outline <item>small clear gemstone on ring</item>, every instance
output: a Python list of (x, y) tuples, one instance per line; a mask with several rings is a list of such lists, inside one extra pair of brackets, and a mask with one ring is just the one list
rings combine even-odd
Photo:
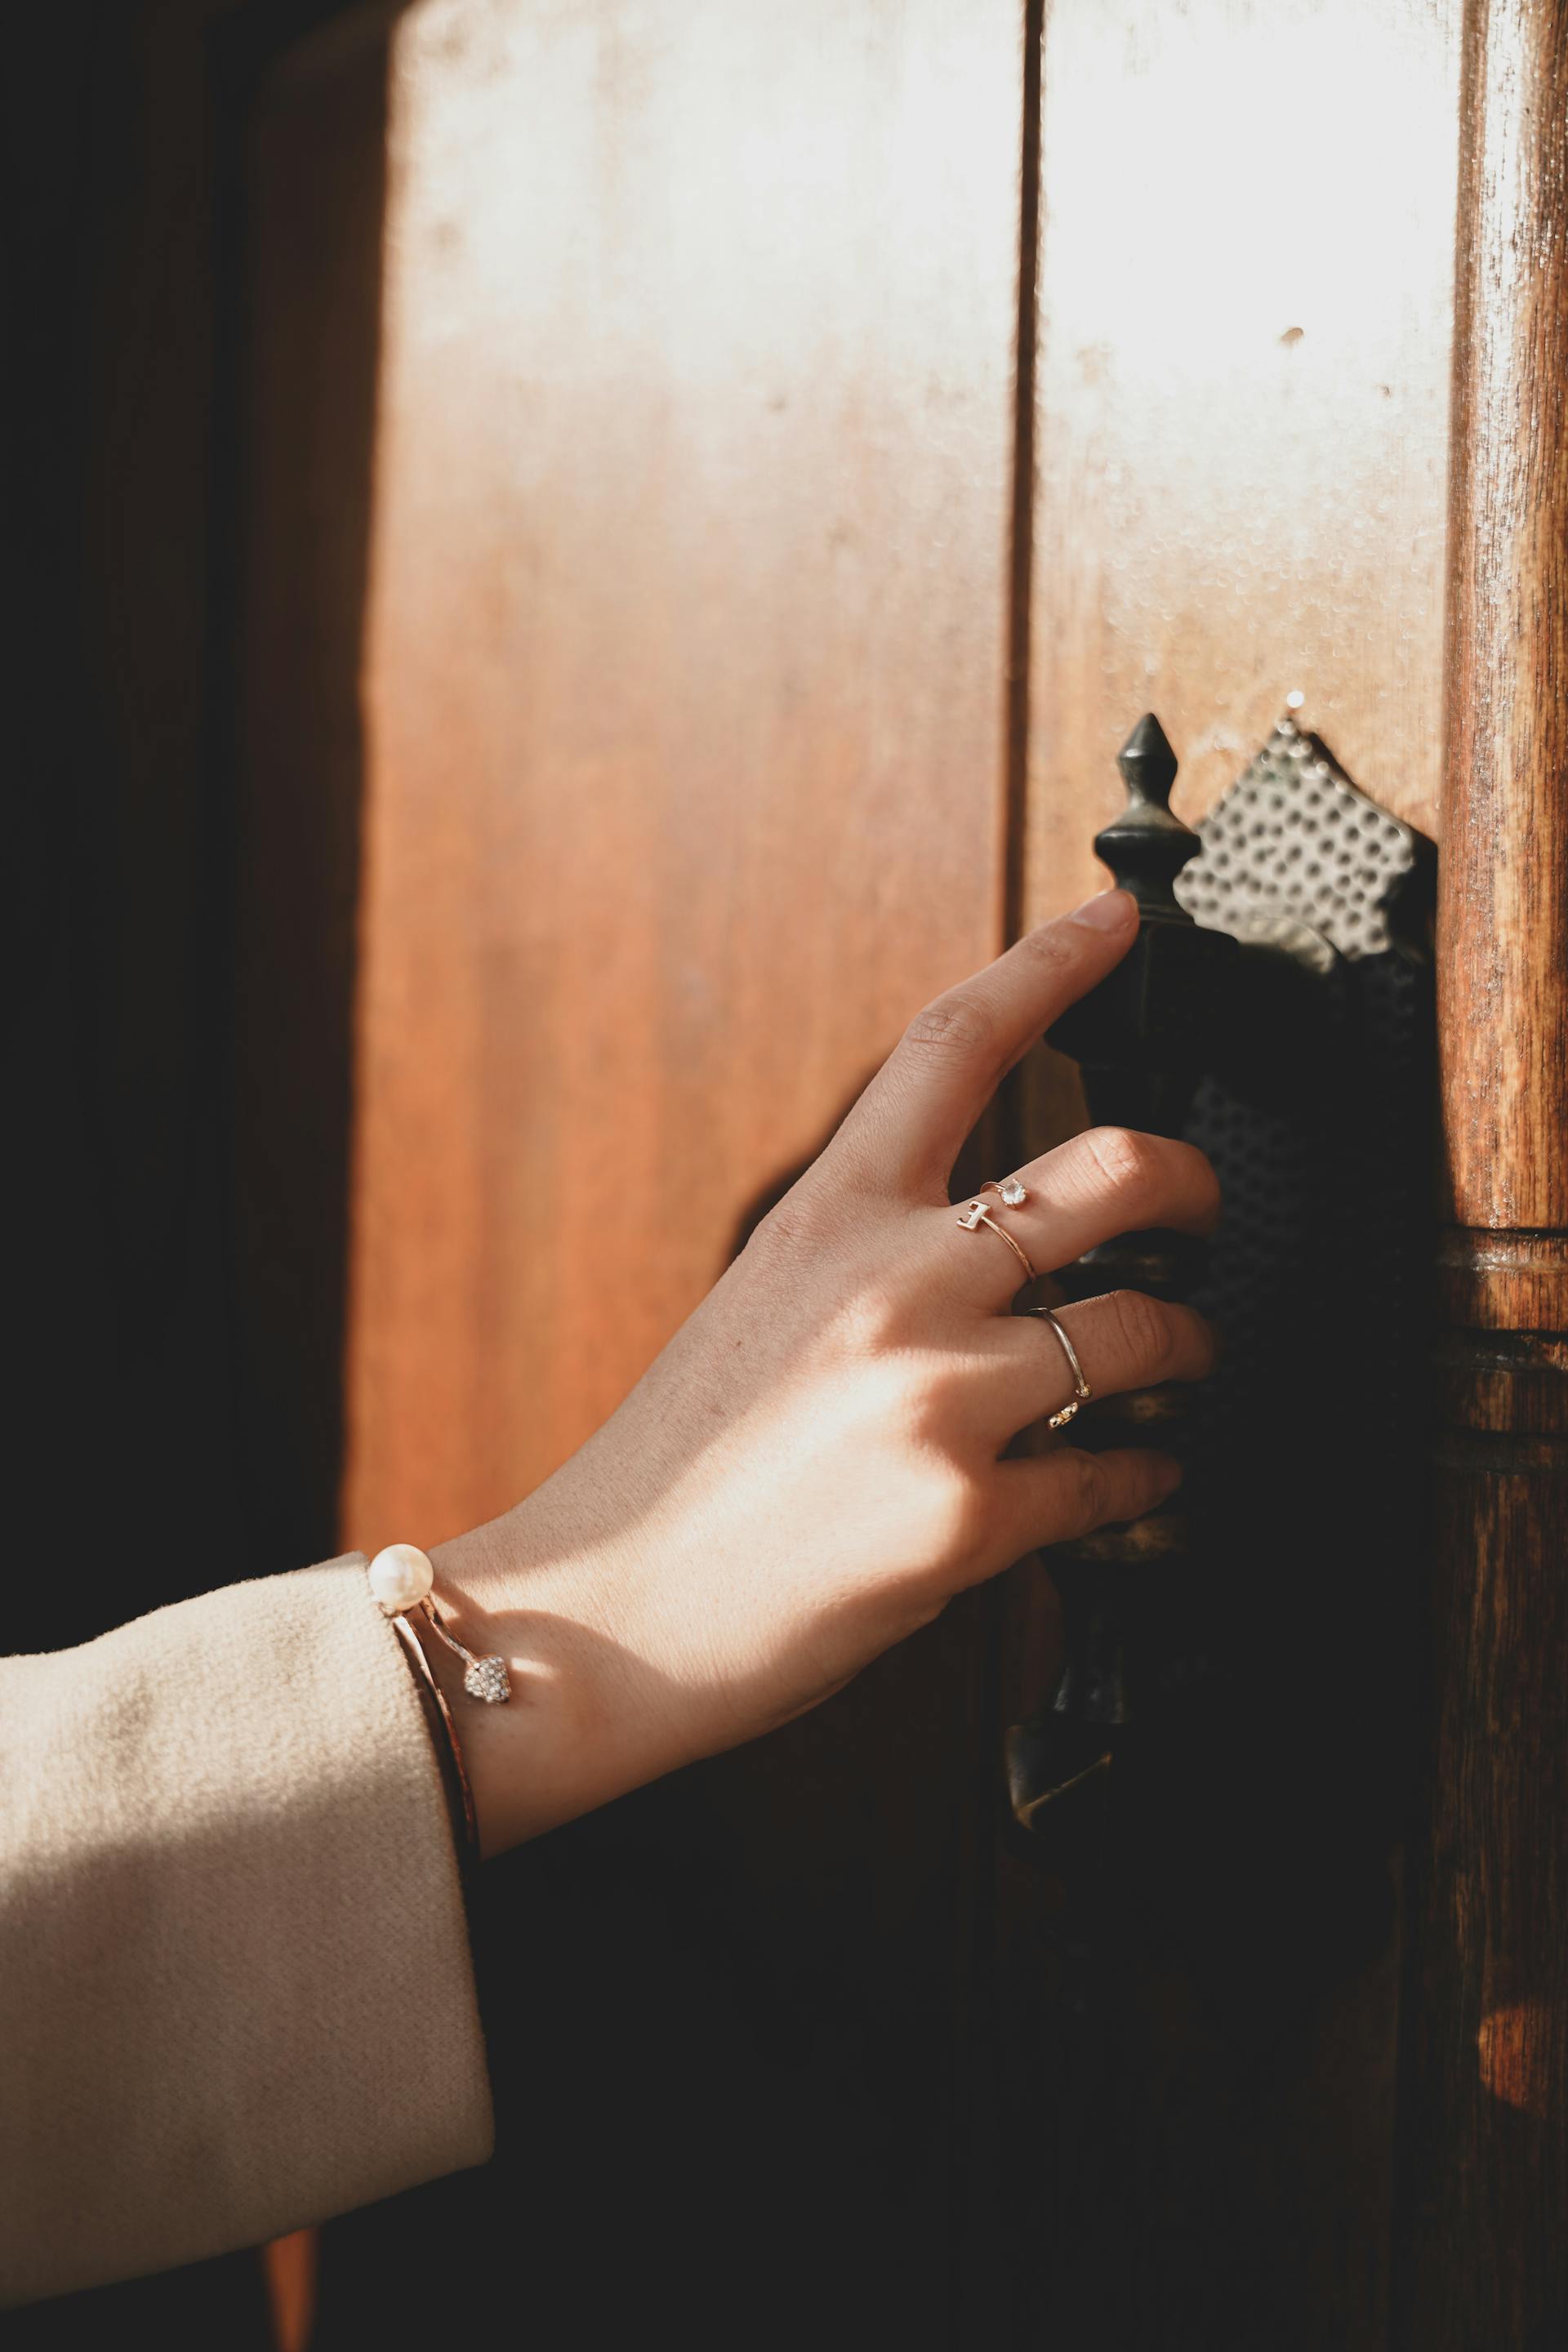
[(1016, 1176), (1010, 1176), (1002, 1182), (998, 1188), (1001, 1200), (1009, 1206), (1016, 1206), (1022, 1204), (1027, 1197), (1026, 1188)]

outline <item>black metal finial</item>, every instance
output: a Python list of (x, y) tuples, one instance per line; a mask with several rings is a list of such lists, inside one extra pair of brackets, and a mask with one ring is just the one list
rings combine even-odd
[(1173, 879), (1202, 846), (1198, 835), (1170, 810), (1169, 796), (1179, 765), (1158, 719), (1150, 712), (1140, 720), (1119, 755), (1118, 764), (1129, 794), (1125, 809), (1094, 838), (1096, 854), (1110, 870), (1117, 886), (1129, 891), (1136, 900), (1142, 919), (1189, 924), (1192, 919), (1173, 897)]

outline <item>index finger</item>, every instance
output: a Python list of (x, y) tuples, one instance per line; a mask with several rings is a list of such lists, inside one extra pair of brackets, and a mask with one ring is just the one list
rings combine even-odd
[(846, 1120), (834, 1148), (886, 1187), (894, 1183), (925, 1197), (945, 1190), (956, 1155), (1003, 1077), (1060, 1014), (1115, 967), (1137, 933), (1137, 908), (1129, 893), (1112, 889), (1028, 933), (997, 960), (921, 1010)]

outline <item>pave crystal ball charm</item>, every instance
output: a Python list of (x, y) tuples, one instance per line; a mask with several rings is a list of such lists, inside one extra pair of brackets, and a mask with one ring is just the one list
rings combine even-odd
[(474, 1660), (468, 1667), (464, 1676), (464, 1688), (470, 1696), (489, 1704), (508, 1702), (511, 1695), (510, 1678), (504, 1659), (499, 1655), (487, 1655)]

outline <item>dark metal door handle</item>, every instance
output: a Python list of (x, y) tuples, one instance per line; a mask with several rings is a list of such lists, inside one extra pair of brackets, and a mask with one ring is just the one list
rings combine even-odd
[(1425, 919), (1434, 865), (1429, 843), (1356, 791), (1320, 740), (1284, 719), (1243, 776), (1195, 831), (1169, 809), (1177, 760), (1152, 715), (1136, 727), (1120, 758), (1128, 804), (1096, 838), (1097, 853), (1140, 904), (1141, 931), (1123, 965), (1058, 1024), (1049, 1041), (1081, 1063), (1090, 1118), (1190, 1138), (1212, 1157), (1226, 1202), (1212, 1244), (1165, 1233), (1125, 1235), (1061, 1272), (1069, 1296), (1126, 1286), (1191, 1299), (1218, 1323), (1223, 1361), (1198, 1393), (1154, 1389), (1087, 1407), (1074, 1434), (1089, 1444), (1159, 1443), (1186, 1459), (1184, 1487), (1162, 1512), (1050, 1554), (1063, 1604), (1065, 1649), (1056, 1685), (1009, 1737), (1010, 1802), (1042, 1857), (1069, 1885), (1119, 1885), (1118, 1905), (1158, 1904), (1166, 1932), (1226, 1936), (1243, 1885), (1260, 1916), (1279, 1907), (1260, 1857), (1293, 1849), (1296, 1867), (1334, 1829), (1386, 1817), (1402, 1728), (1397, 1653), (1420, 1511), (1431, 1178), (1431, 989)]

